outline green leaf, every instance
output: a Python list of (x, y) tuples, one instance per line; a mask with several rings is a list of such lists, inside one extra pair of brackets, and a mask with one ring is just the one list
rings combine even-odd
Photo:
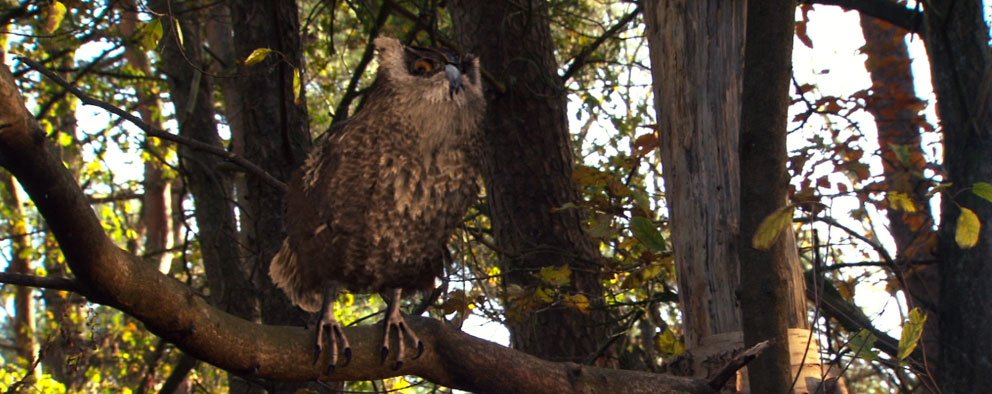
[(922, 336), (927, 316), (917, 308), (913, 308), (909, 314), (909, 319), (903, 325), (902, 331), (898, 347), (898, 358), (901, 360), (905, 359), (913, 352)]
[(637, 216), (630, 219), (630, 227), (633, 234), (638, 240), (648, 248), (657, 252), (664, 252), (666, 249), (666, 243), (663, 236), (655, 224), (650, 220), (644, 217)]
[(55, 32), (61, 24), (67, 12), (66, 6), (61, 1), (54, 1), (47, 9), (47, 13), (44, 28), (44, 32), (49, 34)]
[(144, 32), (141, 38), (141, 47), (146, 50), (151, 50), (157, 47), (162, 38), (164, 33), (161, 19), (155, 18), (145, 25)]
[(968, 249), (977, 245), (981, 226), (979, 219), (975, 212), (967, 208), (961, 207), (961, 213), (958, 219), (955, 235), (955, 240), (959, 247), (963, 249)]
[(794, 207), (793, 205), (788, 205), (777, 210), (765, 218), (759, 226), (754, 235), (752, 241), (752, 245), (755, 249), (762, 250), (767, 250), (771, 248), (777, 240), (780, 235), (792, 222)]
[(256, 48), (243, 62), (245, 66), (252, 66), (257, 64), (261, 62), (267, 58), (273, 51), (269, 48), (263, 48)]
[(685, 351), (685, 347), (683, 341), (669, 328), (662, 333), (655, 336), (655, 343), (656, 349), (668, 355), (677, 356), (683, 354)]
[(992, 184), (984, 182), (978, 182), (973, 185), (972, 192), (978, 196), (992, 203)]
[(542, 267), (538, 275), (543, 282), (556, 287), (564, 286), (570, 284), (572, 271), (569, 266), (565, 265), (555, 267)]
[(878, 358), (878, 353), (872, 349), (877, 339), (872, 333), (865, 329), (862, 329), (858, 334), (851, 338), (847, 346), (855, 353), (856, 357), (859, 357), (866, 361), (872, 361)]

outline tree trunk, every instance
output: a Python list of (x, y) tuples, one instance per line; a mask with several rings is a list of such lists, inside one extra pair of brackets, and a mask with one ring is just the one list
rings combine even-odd
[(922, 339), (925, 360), (924, 366), (914, 366), (919, 372), (937, 375), (939, 317), (937, 310), (940, 283), (938, 265), (934, 264), (937, 236), (927, 194), (932, 183), (922, 176), (927, 165), (921, 144), (921, 126), (925, 121), (920, 113), (924, 103), (915, 94), (908, 50), (905, 40), (906, 31), (887, 22), (867, 16), (861, 16), (861, 23), (866, 43), (864, 51), (867, 56), (866, 65), (872, 80), (872, 91), (865, 106), (875, 119), (886, 187), (888, 193), (903, 193), (913, 201), (916, 210), (912, 212), (891, 207), (887, 208), (888, 228), (896, 247), (896, 268), (909, 308), (918, 307), (928, 316)]
[(651, 58), (655, 104), (658, 117), (667, 204), (669, 208), (686, 347), (693, 359), (692, 376), (706, 376), (713, 372), (702, 366), (710, 356), (717, 360), (706, 365), (722, 366), (721, 360), (740, 347), (740, 316), (737, 306), (738, 271), (737, 256), (737, 236), (739, 216), (739, 168), (737, 156), (741, 80), (740, 71), (743, 67), (745, 2), (682, 0), (644, 3)]
[[(747, 31), (740, 136), (740, 156), (742, 172), (740, 249), (741, 287), (740, 295), (745, 347), (767, 340), (774, 341), (771, 347), (748, 367), (750, 390), (754, 393), (779, 393), (812, 391), (812, 384), (821, 379), (816, 344), (810, 344), (807, 352), (807, 338), (811, 337), (806, 313), (804, 283), (792, 226), (787, 226), (769, 251), (752, 248), (752, 240), (761, 222), (775, 211), (785, 206), (789, 183), (786, 167), (787, 157), (786, 137), (795, 7), (795, 0), (748, 1)], [(798, 335), (790, 336), (790, 329), (799, 329)]]
[[(23, 204), (26, 202), (17, 189), (14, 177), (4, 171), (2, 175), (4, 184), (3, 199), (4, 205), (11, 211), (9, 227), (11, 248), (9, 252), (11, 257), (7, 269), (9, 273), (24, 275), (35, 275), (31, 266), (33, 250)], [(32, 365), (39, 356), (40, 347), (37, 338), (37, 323), (35, 313), (34, 291), (31, 287), (19, 286), (14, 288), (14, 314), (12, 318), (14, 345), (17, 357), (22, 358), (26, 365)], [(41, 368), (35, 366), (31, 371), (31, 377), (35, 383), (41, 376)]]
[[(164, 179), (163, 162), (167, 148), (163, 141), (156, 138), (145, 137), (144, 146), (150, 157), (144, 163), (145, 168), (141, 209), (141, 218), (136, 225), (139, 229), (139, 238), (144, 238), (143, 252), (148, 260), (156, 265), (161, 272), (168, 273), (172, 262), (172, 253), (168, 251), (173, 245), (171, 190), (171, 184)], [(120, 4), (121, 12), (120, 32), (125, 43), (124, 54), (130, 66), (147, 76), (153, 75), (149, 60), (136, 35), (139, 19), (139, 10), (134, 0), (125, 0)], [(134, 90), (138, 99), (137, 109), (143, 122), (157, 128), (162, 128), (160, 117), (162, 106), (157, 97), (150, 93), (149, 86), (136, 86)]]
[[(211, 302), (239, 317), (250, 319), (257, 316), (252, 287), (240, 270), (233, 209), (231, 203), (232, 186), (226, 174), (219, 169), (222, 159), (214, 155), (179, 146), (180, 164), (187, 176), (187, 183), (194, 198), (194, 215), (197, 220), (200, 244), (211, 296)], [(205, 67), (201, 47), (192, 43), (200, 43), (199, 20), (197, 12), (183, 12), (169, 15), (170, 7), (161, 0), (153, 0), (148, 3), (153, 11), (165, 14), (165, 18), (178, 18), (185, 45), (181, 46), (175, 30), (168, 28), (175, 25), (171, 20), (163, 20), (162, 25), (167, 27), (161, 41), (162, 69), (166, 76), (172, 98), (175, 103), (180, 135), (219, 147), (223, 147), (214, 119), (211, 79), (199, 72)], [(172, 11), (186, 6), (190, 3), (175, 2), (171, 5)]]
[[(939, 256), (941, 261), (940, 326), (940, 375), (937, 380), (944, 393), (980, 392), (992, 386), (992, 362), (988, 354), (992, 346), (992, 297), (992, 269), (988, 266), (992, 256), (992, 203), (979, 197), (970, 191), (976, 182), (990, 182), (992, 177), (992, 101), (992, 56), (990, 52), (988, 28), (982, 18), (982, 0), (936, 0), (925, 3), (926, 42), (944, 138), (944, 165), (946, 180), (952, 184), (942, 196)], [(981, 224), (977, 245), (971, 248), (962, 248), (954, 241), (963, 207), (976, 214)]]
[[(231, 10), (235, 58), (242, 60), (248, 57), (255, 49), (268, 48), (276, 52), (264, 61), (254, 65), (241, 65), (238, 69), (241, 97), (228, 109), (235, 108), (243, 116), (244, 138), (244, 157), (280, 180), (288, 180), (292, 171), (302, 164), (310, 147), (310, 141), (305, 96), (297, 97), (293, 87), (294, 75), (302, 73), (303, 61), (296, 2), (275, 0), (228, 1)], [(254, 176), (246, 175), (241, 226), (247, 248), (246, 262), (250, 277), (259, 293), (263, 323), (303, 325), (308, 317), (298, 308), (292, 305), (282, 291), (275, 287), (268, 275), (270, 260), (280, 247), (285, 235), (282, 203), (283, 191)]]
[[(545, 359), (583, 363), (595, 362), (599, 365), (615, 365), (615, 352), (605, 347), (609, 337), (617, 331), (617, 324), (603, 308), (600, 255), (583, 230), (580, 214), (574, 209), (555, 210), (580, 199), (572, 178), (574, 159), (567, 127), (565, 90), (557, 71), (546, 0), (461, 0), (451, 2), (449, 9), (463, 50), (479, 55), (482, 65), (502, 86), (489, 86), (487, 93), (488, 109), (483, 126), (485, 130), (485, 163), (483, 171), (491, 212), (493, 234), (502, 254), (500, 265), (505, 286), (520, 286), (528, 294), (507, 302), (507, 322), (513, 347)], [(589, 298), (592, 308), (586, 313), (563, 302), (541, 305), (532, 294), (543, 284), (536, 275), (542, 267), (571, 267), (571, 283), (562, 289), (565, 295), (581, 294)]]

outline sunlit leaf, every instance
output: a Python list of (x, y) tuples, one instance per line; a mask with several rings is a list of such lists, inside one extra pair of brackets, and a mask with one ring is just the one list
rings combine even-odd
[(590, 303), (588, 297), (583, 294), (573, 294), (565, 297), (564, 300), (567, 305), (574, 308), (580, 312), (584, 314), (589, 314), (589, 309)]
[(172, 18), (174, 29), (178, 43), (181, 48), (184, 48), (184, 34), (183, 36), (181, 25), (178, 18)]
[(782, 232), (791, 224), (794, 210), (794, 205), (788, 205), (777, 210), (765, 218), (759, 226), (754, 235), (752, 241), (752, 245), (755, 249), (764, 250), (770, 249), (774, 244)]
[(141, 38), (141, 45), (143, 49), (148, 50), (156, 48), (161, 40), (164, 33), (161, 19), (155, 18), (146, 24), (144, 28), (144, 32)]
[(547, 304), (554, 302), (554, 290), (542, 287), (535, 292), (534, 297), (543, 302)]
[(257, 48), (244, 60), (243, 64), (246, 66), (252, 66), (257, 64), (265, 60), (273, 51), (269, 48), (263, 48)]
[(293, 86), (294, 104), (300, 105), (302, 101), (301, 89), (302, 87), (302, 71), (299, 69), (294, 69), (293, 77)]
[(914, 350), (917, 346), (922, 335), (927, 316), (917, 308), (914, 308), (910, 311), (908, 320), (904, 322), (898, 346), (898, 358), (901, 360), (906, 359)]
[(912, 213), (917, 211), (917, 207), (911, 197), (907, 193), (899, 192), (889, 192), (886, 197), (892, 209), (899, 210)]
[(974, 247), (978, 242), (981, 224), (977, 215), (970, 209), (961, 207), (961, 213), (958, 219), (955, 235), (955, 240), (958, 246), (964, 249), (968, 249)]
[(637, 216), (630, 219), (630, 227), (633, 234), (640, 242), (650, 249), (657, 252), (664, 252), (666, 249), (665, 239), (654, 222), (644, 217)]
[(61, 1), (54, 1), (46, 10), (46, 15), (44, 28), (44, 32), (49, 34), (55, 32), (61, 24), (64, 19), (67, 12), (66, 6)]
[(669, 328), (662, 333), (655, 336), (655, 343), (657, 350), (667, 355), (676, 356), (681, 355), (685, 350), (683, 341)]
[(543, 282), (556, 287), (559, 287), (567, 285), (571, 283), (571, 278), (572, 272), (570, 267), (566, 265), (555, 267), (542, 267), (538, 275)]
[(972, 188), (972, 192), (978, 196), (992, 203), (992, 184), (984, 182), (976, 182)]

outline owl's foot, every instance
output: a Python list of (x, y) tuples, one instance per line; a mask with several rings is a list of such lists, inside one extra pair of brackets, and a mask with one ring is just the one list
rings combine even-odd
[(417, 352), (411, 359), (418, 359), (424, 353), (424, 344), (407, 324), (400, 311), (400, 307), (401, 289), (393, 289), (390, 294), (384, 327), (383, 346), (381, 350), (381, 362), (384, 362), (390, 353), (390, 332), (395, 330), (397, 334), (397, 345), (395, 363), (393, 369), (397, 370), (401, 369), (404, 363), (403, 359), (406, 349), (405, 339), (409, 339), (417, 347)]
[(351, 362), (352, 353), (349, 342), (343, 331), (343, 326), (334, 318), (333, 305), (336, 293), (328, 290), (325, 294), (321, 311), (317, 325), (317, 331), (316, 340), (314, 348), (314, 365), (320, 360), (320, 354), (325, 351), (325, 346), (329, 345), (329, 355), (330, 359), (327, 367), (326, 374), (329, 375), (333, 373), (336, 367), (339, 355), (338, 348), (338, 341), (341, 341), (341, 353), (344, 357), (344, 361), (341, 366), (346, 366)]

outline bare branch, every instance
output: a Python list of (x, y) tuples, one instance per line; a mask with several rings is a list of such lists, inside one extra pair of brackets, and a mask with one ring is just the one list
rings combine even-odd
[(253, 163), (220, 147), (170, 133), (147, 124), (137, 117), (110, 104), (92, 97), (78, 89), (44, 66), (37, 62), (22, 56), (15, 58), (44, 75), (54, 82), (59, 85), (78, 98), (83, 104), (96, 106), (114, 114), (130, 122), (144, 131), (151, 136), (181, 144), (197, 150), (204, 151), (221, 157), (240, 166), (250, 173), (262, 179), (274, 187), (284, 192), (287, 188), (284, 183)]
[(0, 283), (41, 288), (47, 289), (62, 290), (80, 293), (85, 293), (79, 282), (73, 279), (58, 277), (47, 277), (12, 273), (0, 272)]
[(561, 79), (565, 81), (569, 80), (576, 72), (588, 63), (588, 57), (597, 50), (604, 43), (610, 38), (615, 36), (640, 14), (642, 10), (639, 2), (634, 10), (621, 18), (617, 23), (598, 37), (589, 45), (582, 49), (578, 55), (571, 62), (565, 72), (561, 75)]
[(732, 378), (736, 376), (737, 371), (759, 356), (761, 353), (771, 345), (771, 341), (766, 340), (758, 343), (749, 349), (737, 355), (722, 369), (711, 378), (709, 382), (710, 387), (715, 390), (719, 390)]
[(877, 18), (893, 24), (910, 32), (920, 34), (922, 37), (925, 28), (923, 24), (923, 15), (921, 11), (914, 10), (890, 0), (801, 0), (799, 3), (831, 5), (838, 6), (847, 10), (855, 10), (862, 14)]

